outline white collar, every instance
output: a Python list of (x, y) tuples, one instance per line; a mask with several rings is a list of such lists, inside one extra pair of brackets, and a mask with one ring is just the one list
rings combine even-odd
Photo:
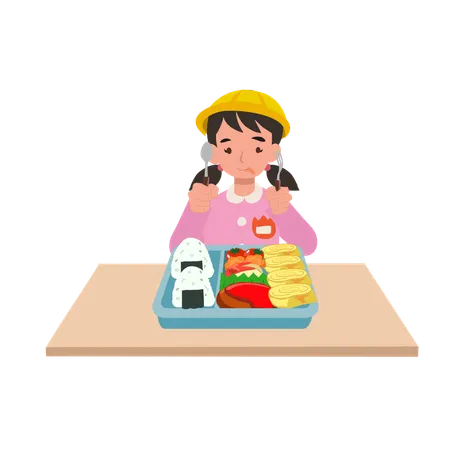
[(226, 197), (229, 202), (236, 204), (240, 203), (245, 200), (248, 203), (257, 203), (261, 198), (263, 193), (263, 189), (259, 184), (255, 183), (255, 187), (254, 191), (250, 194), (246, 196), (239, 196), (235, 193), (234, 188), (234, 184), (230, 186), (226, 193)]

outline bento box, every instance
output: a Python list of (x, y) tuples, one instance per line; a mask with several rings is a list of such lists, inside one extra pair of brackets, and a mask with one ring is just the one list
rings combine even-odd
[[(153, 305), (153, 311), (157, 316), (161, 327), (168, 329), (302, 329), (307, 327), (318, 310), (318, 302), (311, 303), (291, 308), (220, 308), (216, 302), (211, 306), (188, 309), (173, 306), (172, 295), (176, 281), (171, 272), (172, 263), (176, 249), (173, 250), (158, 289)], [(215, 297), (220, 289), (221, 278), (226, 260), (226, 255), (231, 246), (206, 246), (214, 270), (213, 274), (209, 280)], [(299, 249), (301, 258), (306, 272), (310, 276), (303, 252)], [(246, 246), (241, 246), (244, 250), (252, 247)], [(311, 283), (311, 288), (315, 294), (314, 287)]]

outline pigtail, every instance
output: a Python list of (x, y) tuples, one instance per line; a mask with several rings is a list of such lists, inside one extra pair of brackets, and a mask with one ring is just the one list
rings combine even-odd
[[(222, 173), (218, 168), (218, 165), (210, 165), (212, 166), (208, 166), (208, 170), (209, 182), (211, 184), (217, 185), (221, 179)], [(194, 178), (190, 186), (189, 190), (192, 190), (194, 184), (197, 183), (203, 183), (205, 170), (203, 168)]]
[[(283, 168), (280, 174), (280, 181), (281, 187), (287, 187), (291, 191), (299, 191), (298, 185), (294, 178), (290, 172)], [(275, 186), (278, 174), (279, 166), (275, 165), (270, 165), (270, 170), (267, 171), (267, 178), (271, 185)]]

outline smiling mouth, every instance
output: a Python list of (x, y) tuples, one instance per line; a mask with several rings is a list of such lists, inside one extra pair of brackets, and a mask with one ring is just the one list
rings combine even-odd
[(254, 175), (256, 173), (250, 168), (246, 168), (248, 169), (237, 169), (241, 171), (247, 172)]

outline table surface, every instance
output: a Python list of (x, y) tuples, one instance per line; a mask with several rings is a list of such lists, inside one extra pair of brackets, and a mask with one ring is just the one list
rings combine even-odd
[(161, 328), (152, 310), (152, 304), (165, 268), (164, 264), (100, 264), (48, 344), (46, 351), (47, 356), (259, 356), (418, 356), (418, 347), (367, 268), (364, 264), (310, 264), (309, 268), (319, 302), (319, 311), (307, 329), (299, 330), (170, 330)]

